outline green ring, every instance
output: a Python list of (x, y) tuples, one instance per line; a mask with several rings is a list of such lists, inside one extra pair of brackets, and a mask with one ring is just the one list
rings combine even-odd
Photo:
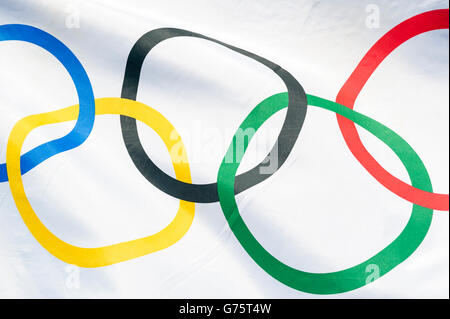
[[(220, 204), (226, 219), (232, 231), (242, 246), (254, 261), (271, 276), (281, 282), (299, 291), (316, 294), (333, 294), (347, 292), (365, 286), (368, 266), (378, 265), (380, 277), (384, 275), (408, 258), (418, 247), (424, 239), (431, 225), (433, 210), (414, 204), (408, 224), (397, 238), (385, 248), (369, 259), (353, 267), (340, 271), (328, 273), (312, 273), (301, 271), (286, 265), (277, 259), (266, 250), (251, 233), (241, 216), (235, 199), (234, 188), (236, 172), (251, 139), (263, 123), (273, 115), (288, 106), (288, 93), (280, 93), (270, 97), (256, 106), (240, 126), (241, 130), (252, 129), (243, 152), (234, 156), (235, 135), (225, 156), (220, 167), (217, 180)], [(423, 163), (417, 154), (407, 142), (394, 132), (380, 123), (345, 106), (308, 94), (308, 105), (318, 106), (344, 116), (365, 129), (381, 140), (395, 152), (407, 170), (413, 187), (432, 192), (432, 185), (427, 171)], [(230, 164), (230, 159), (235, 159)]]

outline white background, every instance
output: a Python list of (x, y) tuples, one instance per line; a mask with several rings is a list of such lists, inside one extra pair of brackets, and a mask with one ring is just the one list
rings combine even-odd
[[(261, 55), (288, 70), (302, 85), (307, 93), (334, 100), (341, 87), (368, 49), (391, 28), (408, 18), (425, 11), (448, 7), (447, 1), (265, 0), (260, 1), (218, 0), (188, 1), (48, 1), (0, 0), (0, 24), (21, 23), (41, 28), (64, 42), (80, 60), (90, 77), (96, 98), (120, 96), (127, 56), (133, 45), (145, 32), (161, 27), (178, 27), (201, 33)], [(338, 128), (335, 113), (309, 106), (304, 128), (286, 165), (265, 182), (237, 196), (242, 215), (257, 239), (275, 256), (292, 267), (311, 272), (327, 272), (341, 270), (367, 259), (385, 247), (402, 231), (410, 216), (412, 205), (384, 188), (364, 170), (347, 148)], [(0, 297), (50, 297), (259, 298), (310, 298), (321, 297), (296, 291), (276, 281), (253, 262), (230, 232), (218, 203), (196, 205), (196, 215), (191, 229), (179, 242), (165, 250), (133, 260), (98, 269), (76, 269), (55, 258), (37, 243), (24, 224), (13, 202), (8, 183), (0, 185)], [(124, 146), (118, 116), (97, 116), (92, 134), (81, 147), (48, 160), (24, 176), (25, 188), (35, 211), (49, 229), (66, 242), (83, 247), (95, 247), (143, 237), (157, 232), (172, 220), (178, 208), (178, 201), (155, 188), (135, 168)], [(215, 182), (220, 162), (235, 130), (254, 106), (267, 97), (286, 90), (281, 80), (271, 71), (251, 60), (218, 45), (197, 39), (185, 38), (166, 41), (155, 48), (145, 60), (137, 99), (158, 110), (175, 126), (186, 144), (194, 183)], [(436, 193), (449, 193), (449, 167), (448, 30), (430, 32), (408, 41), (387, 58), (370, 79), (356, 102), (355, 109), (390, 127), (414, 148), (426, 165)], [(67, 73), (54, 57), (29, 43), (0, 42), (0, 162), (5, 162), (6, 142), (13, 125), (25, 116), (62, 108), (78, 103), (74, 86)], [(330, 297), (347, 298), (425, 298), (449, 296), (449, 212), (435, 212), (428, 236), (412, 256), (378, 281), (357, 290)], [(286, 114), (281, 112), (267, 122), (257, 135), (272, 137), (253, 142), (239, 171), (258, 163), (274, 141)], [(394, 175), (409, 183), (406, 171), (392, 151), (361, 128), (360, 133), (365, 145), (378, 161)], [(139, 133), (148, 155), (168, 174), (174, 175), (168, 152), (153, 130), (139, 123)], [(37, 129), (26, 140), (24, 151), (67, 133), (74, 126), (72, 122)], [(367, 7), (376, 4), (380, 11), (380, 28), (367, 28)], [(79, 288), (70, 283), (79, 275)]]

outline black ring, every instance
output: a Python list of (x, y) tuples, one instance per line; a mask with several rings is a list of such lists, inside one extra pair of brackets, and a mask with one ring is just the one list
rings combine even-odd
[[(134, 45), (128, 57), (121, 96), (127, 99), (136, 100), (141, 70), (145, 57), (154, 47), (163, 41), (172, 38), (185, 36), (203, 39), (222, 45), (232, 50), (257, 61), (274, 71), (283, 81), (288, 89), (289, 101), (286, 117), (275, 146), (263, 162), (252, 169), (236, 177), (235, 195), (265, 180), (283, 165), (295, 144), (305, 120), (307, 107), (307, 98), (303, 88), (292, 75), (279, 66), (257, 55), (208, 37), (185, 30), (172, 28), (161, 28), (149, 32), (142, 36)], [(140, 141), (135, 118), (121, 116), (121, 126), (123, 138), (128, 152), (135, 165), (144, 177), (157, 188), (174, 197), (185, 201), (203, 203), (210, 203), (219, 201), (217, 189), (217, 183), (205, 184), (191, 184), (182, 182), (168, 175), (154, 164), (152, 160), (148, 157)], [(270, 153), (278, 151), (278, 167), (272, 174), (261, 174), (260, 169), (270, 158)]]

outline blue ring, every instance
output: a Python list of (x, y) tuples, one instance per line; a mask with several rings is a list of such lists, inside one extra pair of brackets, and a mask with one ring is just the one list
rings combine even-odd
[[(79, 101), (79, 116), (75, 126), (70, 133), (61, 138), (56, 139), (38, 146), (21, 156), (21, 174), (26, 173), (44, 161), (55, 155), (75, 148), (82, 144), (87, 138), (92, 130), (95, 117), (95, 103), (94, 96), (91, 84), (87, 74), (77, 57), (60, 41), (51, 35), (39, 29), (27, 25), (13, 24), (9, 24), (0, 26), (0, 41), (17, 40), (32, 43), (41, 47), (50, 53), (59, 60), (69, 73), (75, 85)], [(0, 183), (8, 181), (6, 164), (0, 164)]]

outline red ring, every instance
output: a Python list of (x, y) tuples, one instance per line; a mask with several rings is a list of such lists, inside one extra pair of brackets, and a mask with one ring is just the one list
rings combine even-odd
[[(368, 80), (376, 69), (387, 56), (399, 46), (408, 40), (422, 33), (434, 30), (449, 28), (449, 9), (443, 9), (426, 12), (415, 16), (403, 22), (392, 29), (374, 44), (361, 61), (341, 89), (336, 99), (337, 103), (341, 104), (353, 109), (355, 101), (361, 91)], [(449, 211), (449, 195), (427, 192), (412, 186), (402, 181), (389, 173), (374, 159), (363, 145), (354, 123), (344, 117), (337, 115), (338, 124), (348, 147), (352, 153), (356, 158), (374, 178), (388, 189), (399, 196), (415, 204), (436, 210), (445, 211)]]

